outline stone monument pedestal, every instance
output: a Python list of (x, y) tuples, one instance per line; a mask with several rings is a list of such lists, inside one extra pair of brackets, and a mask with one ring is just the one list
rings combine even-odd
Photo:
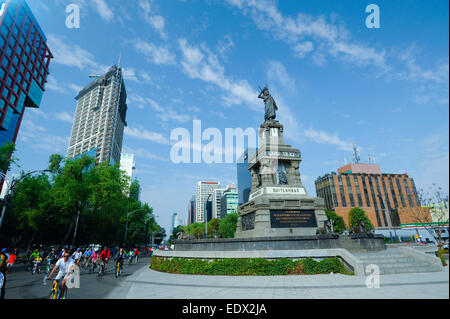
[(262, 124), (259, 133), (261, 144), (255, 154), (249, 161), (249, 167), (252, 177), (252, 189), (248, 202), (238, 207), (238, 220), (235, 238), (252, 238), (294, 236), (313, 236), (319, 233), (325, 233), (328, 220), (325, 213), (324, 199), (307, 196), (307, 192), (301, 181), (299, 170), (299, 165), (301, 161), (301, 152), (284, 143), (283, 133), (284, 128), (278, 121), (268, 120)]

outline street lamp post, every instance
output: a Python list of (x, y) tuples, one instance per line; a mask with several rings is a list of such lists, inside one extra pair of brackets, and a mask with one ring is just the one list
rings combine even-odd
[(78, 209), (76, 223), (75, 227), (73, 240), (72, 243), (72, 247), (74, 247), (76, 235), (77, 233), (78, 225), (80, 214), (81, 206), (81, 202), (78, 202), (79, 206), (78, 204)]
[(0, 219), (0, 230), (2, 225), (2, 224), (6, 210), (9, 205), (11, 201), (12, 192), (15, 186), (24, 178), (32, 174), (39, 172), (50, 172), (50, 170), (36, 170), (28, 173), (24, 175), (17, 180), (14, 180), (14, 178), (9, 182), (7, 181), (7, 177), (5, 173), (0, 173), (0, 174), (4, 179), (7, 184), (7, 189), (6, 194), (3, 201), (3, 207)]
[(124, 244), (126, 244), (127, 233), (128, 223), (128, 219), (129, 215), (130, 215), (138, 211), (146, 210), (144, 209), (138, 209), (136, 210), (135, 210), (131, 212), (127, 213), (126, 227), (125, 232)]

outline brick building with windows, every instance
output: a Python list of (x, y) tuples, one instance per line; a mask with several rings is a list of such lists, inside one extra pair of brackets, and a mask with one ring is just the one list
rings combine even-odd
[(366, 164), (354, 163), (342, 167), (338, 169), (338, 175), (334, 172), (320, 177), (315, 181), (316, 193), (318, 197), (324, 198), (327, 210), (333, 210), (339, 215), (343, 217), (347, 227), (349, 222), (349, 211), (354, 207), (361, 207), (365, 211), (375, 228), (399, 227), (401, 224), (405, 224), (417, 222), (416, 218), (418, 210), (425, 209), (420, 206), (414, 181), (408, 174), (390, 174), (382, 173), (379, 165), (375, 164)]
[[(8, 142), (15, 143), (26, 107), (38, 108), (40, 106), (49, 70), (50, 61), (53, 57), (46, 43), (47, 39), (36, 20), (27, 4), (24, 0), (0, 0), (0, 147)], [(0, 183), (0, 188), (3, 183), (3, 178)]]

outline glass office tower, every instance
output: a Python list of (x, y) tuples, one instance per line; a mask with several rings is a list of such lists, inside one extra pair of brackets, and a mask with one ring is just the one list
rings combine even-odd
[[(27, 4), (24, 0), (0, 0), (0, 147), (7, 142), (15, 143), (26, 106), (36, 108), (40, 106), (49, 70), (50, 61), (53, 57), (46, 43), (47, 39), (36, 20)], [(4, 183), (2, 178), (0, 186)]]

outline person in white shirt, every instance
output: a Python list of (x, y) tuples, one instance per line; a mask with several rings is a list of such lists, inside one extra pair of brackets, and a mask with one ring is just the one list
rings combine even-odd
[(81, 249), (79, 247), (73, 254), (72, 256), (77, 266), (79, 266), (80, 261), (83, 254), (82, 253)]
[(64, 292), (66, 288), (66, 281), (69, 279), (74, 267), (74, 261), (71, 257), (70, 259), (70, 254), (69, 252), (65, 252), (62, 258), (58, 260), (54, 268), (50, 274), (47, 279), (50, 280), (53, 275), (55, 271), (59, 269), (59, 271), (54, 281), (58, 281), (62, 279), (61, 290), (61, 295), (64, 295)]

